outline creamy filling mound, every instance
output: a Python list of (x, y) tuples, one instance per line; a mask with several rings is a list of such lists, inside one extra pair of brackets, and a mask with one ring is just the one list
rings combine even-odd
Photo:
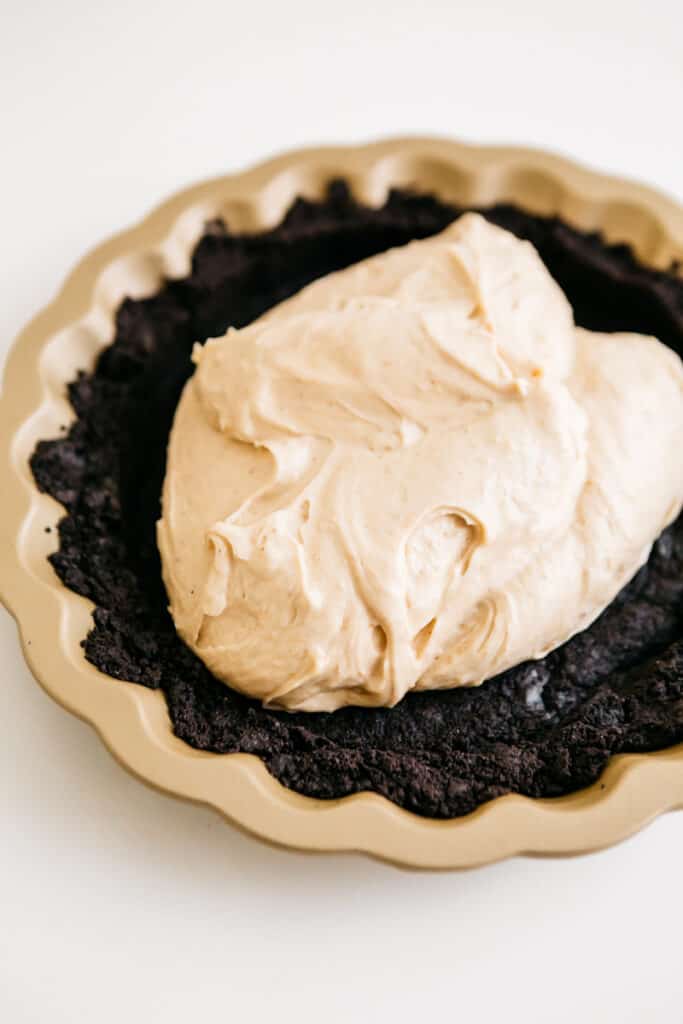
[(678, 515), (683, 501), (683, 463), (676, 444), (683, 435), (683, 363), (655, 338), (632, 334), (601, 334), (576, 328), (570, 306), (531, 245), (469, 213), (436, 237), (403, 246), (318, 280), (247, 327), (195, 348), (196, 371), (184, 390), (171, 433), (158, 539), (171, 613), (179, 634), (220, 680), (268, 705), (294, 710), (327, 711), (346, 705), (392, 706), (410, 690), (475, 685), (525, 660), (542, 657), (593, 621), (646, 560), (655, 537)]

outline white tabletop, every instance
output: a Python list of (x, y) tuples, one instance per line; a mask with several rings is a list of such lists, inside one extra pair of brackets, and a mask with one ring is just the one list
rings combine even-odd
[[(301, 1022), (445, 1020), (620, 1024), (683, 1019), (679, 929), (683, 814), (670, 814), (618, 848), (581, 859), (550, 861), (521, 859), (462, 875), (409, 875), (359, 857), (312, 857), (275, 851), (237, 833), (211, 812), (162, 797), (131, 778), (114, 762), (91, 730), (54, 705), (35, 684), (20, 655), (13, 622), (0, 614), (3, 695), (0, 728), (0, 1019), (8, 1024), (228, 1020)], [(649, 181), (682, 198), (683, 10), (678, 0), (576, 0), (560, 6), (549, 0), (449, 0), (220, 1), (90, 3), (85, 0), (25, 1), (0, 11), (1, 124), (0, 275), (2, 354), (21, 325), (49, 299), (70, 266), (91, 245), (136, 219), (176, 188), (297, 144), (415, 133), (550, 146), (598, 167)]]

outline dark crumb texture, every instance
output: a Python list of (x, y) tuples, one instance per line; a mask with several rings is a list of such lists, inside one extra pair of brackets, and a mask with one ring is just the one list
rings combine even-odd
[[(409, 695), (395, 710), (348, 709), (329, 714), (290, 714), (265, 710), (216, 681), (179, 639), (167, 612), (154, 536), (169, 428), (178, 397), (191, 369), (189, 355), (193, 342), (224, 333), (229, 325), (242, 326), (313, 279), (398, 244), (438, 232), (462, 212), (429, 196), (394, 191), (379, 211), (356, 204), (343, 183), (334, 183), (319, 204), (297, 200), (277, 229), (255, 236), (234, 236), (222, 222), (209, 224), (195, 251), (189, 278), (169, 282), (153, 298), (124, 302), (117, 313), (115, 342), (103, 352), (93, 373), (80, 375), (68, 389), (77, 420), (61, 439), (40, 442), (31, 462), (37, 484), (66, 507), (52, 564), (65, 585), (95, 602), (94, 625), (84, 644), (87, 659), (108, 675), (164, 690), (175, 733), (192, 746), (209, 751), (256, 753), (281, 783), (303, 794), (326, 799), (370, 789), (419, 814), (445, 818), (465, 814), (489, 799), (510, 792), (545, 797), (568, 793), (596, 780), (612, 753), (657, 750), (683, 740), (683, 523), (680, 518), (658, 541), (648, 563), (592, 627), (541, 661), (524, 664), (475, 689)], [(484, 211), (491, 220), (532, 241), (573, 304), (578, 324), (597, 330), (630, 330), (654, 334), (680, 353), (683, 342), (683, 281), (639, 266), (626, 247), (606, 247), (598, 237), (578, 233), (558, 220), (535, 217), (507, 205)]]

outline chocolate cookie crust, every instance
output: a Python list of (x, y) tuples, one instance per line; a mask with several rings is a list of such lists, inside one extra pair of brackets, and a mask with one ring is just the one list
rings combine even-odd
[[(102, 354), (93, 373), (80, 375), (68, 388), (77, 419), (61, 439), (40, 442), (31, 462), (36, 483), (66, 507), (52, 564), (65, 585), (95, 602), (94, 625), (84, 643), (86, 658), (108, 675), (164, 690), (175, 734), (204, 751), (256, 753), (281, 783), (311, 797), (330, 798), (370, 789), (421, 815), (456, 817), (507, 791), (554, 797), (594, 782), (613, 753), (660, 749), (683, 740), (683, 516), (660, 537), (646, 566), (590, 628), (541, 661), (524, 664), (475, 689), (411, 694), (395, 709), (346, 709), (326, 715), (268, 711), (217, 682), (178, 638), (167, 610), (154, 534), (171, 418), (189, 372), (192, 343), (224, 333), (228, 326), (242, 326), (313, 279), (395, 245), (436, 233), (463, 211), (429, 196), (395, 191), (379, 211), (355, 203), (344, 183), (336, 182), (321, 202), (296, 201), (279, 227), (258, 235), (232, 236), (227, 225), (211, 222), (196, 248), (189, 277), (168, 283), (151, 299), (124, 301), (117, 314), (115, 340)], [(680, 353), (683, 348), (683, 280), (639, 266), (627, 247), (607, 247), (597, 236), (582, 234), (556, 219), (536, 217), (508, 205), (480, 211), (494, 222), (532, 241), (573, 305), (577, 324), (598, 331), (630, 330), (653, 334)]]

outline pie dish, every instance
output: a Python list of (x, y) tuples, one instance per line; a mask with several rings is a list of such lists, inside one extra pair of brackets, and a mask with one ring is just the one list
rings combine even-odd
[[(202, 235), (193, 266), (209, 276), (221, 265), (207, 256), (246, 231), (258, 241), (241, 246), (285, 245), (289, 264), (301, 267), (300, 277), (277, 274), (290, 292), (331, 267), (303, 267), (291, 254), (319, 240), (321, 215), (334, 223), (336, 251), (348, 263), (367, 254), (358, 238), (378, 249), (433, 231), (458, 208), (499, 206), (499, 217), (528, 219), (517, 229), (528, 232), (531, 214), (560, 216), (563, 253), (579, 245), (583, 269), (594, 244), (570, 229), (600, 229), (608, 241), (627, 241), (650, 267), (668, 268), (683, 252), (681, 211), (649, 191), (589, 174), (553, 157), (514, 150), (472, 150), (452, 143), (412, 140), (348, 150), (327, 150), (289, 155), (244, 175), (201, 186), (171, 201), (136, 230), (97, 251), (79, 267), (55, 305), (27, 329), (10, 363), (3, 407), (3, 436), (11, 440), (6, 485), (12, 521), (3, 563), (4, 594), (21, 623), (27, 657), (50, 693), (94, 724), (117, 755), (138, 774), (165, 789), (213, 804), (248, 829), (277, 842), (313, 849), (360, 849), (410, 866), (462, 867), (518, 852), (571, 852), (606, 844), (634, 830), (651, 815), (680, 802), (680, 750), (614, 757), (597, 783), (570, 796), (543, 799), (497, 794), (514, 788), (551, 795), (582, 784), (581, 767), (573, 764), (571, 780), (543, 760), (546, 789), (524, 781), (528, 765), (513, 763), (524, 745), (491, 733), (495, 752), (471, 748), (482, 740), (476, 729), (448, 769), (446, 791), (437, 767), (424, 757), (411, 774), (410, 745), (440, 716), (448, 720), (452, 704), (425, 699), (364, 720), (359, 732), (348, 714), (321, 728), (294, 720), (269, 719), (270, 737), (252, 707), (241, 707), (240, 744), (230, 743), (181, 691), (170, 700), (175, 736), (160, 692), (114, 680), (88, 665), (80, 645), (89, 630), (91, 605), (73, 593), (74, 588), (96, 599), (99, 620), (84, 649), (89, 658), (112, 675), (154, 684), (136, 674), (136, 663), (149, 673), (158, 657), (158, 637), (129, 633), (111, 615), (127, 586), (124, 578), (112, 583), (118, 599), (108, 601), (79, 576), (106, 554), (103, 536), (90, 549), (76, 529), (74, 469), (82, 432), (39, 447), (33, 467), (37, 481), (70, 509), (55, 564), (71, 589), (60, 585), (45, 557), (56, 548), (54, 527), (64, 510), (36, 489), (27, 466), (36, 442), (57, 437), (73, 416), (64, 398), (64, 384), (93, 366), (96, 354), (112, 342), (112, 325), (140, 315), (145, 303), (120, 303), (158, 294), (166, 321), (169, 315), (162, 279), (186, 279), (192, 287), (190, 257)], [(676, 532), (664, 536), (653, 566), (621, 602), (604, 635), (611, 649), (616, 636), (655, 629), (643, 649), (650, 656), (674, 645), (649, 679), (650, 697), (676, 703), (678, 691), (666, 689), (677, 668)], [(588, 717), (571, 722), (558, 713), (567, 688), (548, 688), (554, 727), (579, 733), (586, 782), (595, 778), (610, 754), (585, 733), (596, 725), (620, 733), (613, 750), (668, 746), (679, 738), (679, 719), (644, 721), (642, 711), (646, 690), (599, 709), (587, 700)], [(91, 435), (106, 434), (106, 421), (97, 421), (96, 409), (111, 417), (117, 407), (107, 403), (113, 384), (130, 374), (131, 339), (145, 348), (149, 334), (139, 329), (108, 349), (109, 377), (94, 403), (90, 376), (72, 388), (72, 398)], [(677, 330), (678, 293), (671, 276), (650, 274), (645, 285), (627, 254), (614, 251), (612, 271), (626, 277), (638, 311), (653, 295), (671, 315), (669, 325), (660, 322), (622, 325), (664, 335)], [(268, 747), (282, 730), (288, 738), (268, 767), (288, 785), (305, 791), (303, 775), (315, 796), (301, 797), (276, 784), (253, 754), (201, 752), (180, 741), (180, 735), (211, 750), (255, 750), (268, 764)], [(537, 666), (511, 680), (503, 699), (513, 705), (541, 701)], [(486, 698), (498, 681), (456, 699), (480, 722), (498, 708), (498, 698)], [(376, 742), (359, 767), (356, 746), (365, 731), (406, 733), (408, 744)], [(639, 608), (656, 578), (671, 595), (667, 609), (644, 619)], [(168, 382), (168, 360), (163, 372), (145, 376), (143, 417), (160, 424), (150, 380)], [(107, 488), (84, 490), (91, 517), (107, 518)], [(201, 315), (208, 317), (206, 332), (193, 323), (194, 333), (214, 333), (210, 296), (203, 294)], [(465, 785), (468, 760), (486, 784), (475, 793)], [(159, 488), (151, 460), (132, 479)], [(252, 309), (244, 305), (237, 314), (247, 320), (262, 311), (257, 288)], [(490, 775), (493, 766), (506, 763), (515, 781)], [(588, 662), (571, 656), (568, 663), (583, 679)], [(372, 793), (343, 794), (372, 786), (403, 807)], [(617, 668), (624, 673), (634, 652), (626, 651)], [(556, 731), (544, 741), (565, 751)], [(300, 203), (285, 217), (294, 200), (304, 195), (314, 202)], [(125, 522), (142, 507), (128, 502)], [(330, 181), (342, 178), (348, 184), (329, 191)], [(163, 451), (164, 430), (154, 443)], [(199, 734), (214, 729), (205, 744)]]

